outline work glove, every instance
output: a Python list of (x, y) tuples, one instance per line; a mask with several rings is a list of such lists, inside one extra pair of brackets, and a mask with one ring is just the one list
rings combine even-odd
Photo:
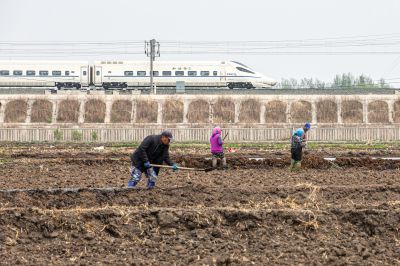
[(173, 164), (172, 167), (172, 169), (174, 172), (178, 170), (179, 169), (177, 165), (178, 164)]
[(147, 167), (147, 169), (151, 167), (150, 162), (145, 162), (144, 165), (146, 169)]

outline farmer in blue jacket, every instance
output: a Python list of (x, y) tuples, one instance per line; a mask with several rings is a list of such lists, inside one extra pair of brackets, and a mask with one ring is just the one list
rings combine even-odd
[(299, 128), (294, 131), (291, 138), (291, 160), (290, 171), (299, 170), (301, 167), (302, 154), (302, 150), (306, 145), (306, 133), (310, 130), (311, 126), (307, 121), (303, 128)]

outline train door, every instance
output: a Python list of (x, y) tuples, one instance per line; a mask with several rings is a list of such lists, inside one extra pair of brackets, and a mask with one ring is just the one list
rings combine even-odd
[(80, 74), (81, 78), (80, 82), (82, 87), (83, 86), (88, 86), (89, 82), (89, 77), (88, 68), (86, 65), (85, 67), (81, 67)]
[(95, 66), (95, 71), (94, 75), (95, 85), (98, 86), (102, 86), (102, 67), (98, 66)]
[(94, 68), (93, 66), (89, 66), (89, 86), (94, 86)]
[(221, 86), (225, 87), (226, 85), (226, 70), (224, 66), (223, 65), (220, 69), (220, 82)]
[(220, 73), (220, 80), (221, 82), (225, 82), (226, 80), (226, 73), (225, 68), (221, 68)]

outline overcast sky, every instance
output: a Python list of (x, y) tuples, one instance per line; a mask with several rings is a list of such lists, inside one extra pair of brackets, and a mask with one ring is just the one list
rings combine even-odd
[[(142, 1), (132, 0), (63, 0), (0, 0), (0, 23), (1, 27), (0, 42), (47, 42), (145, 40), (152, 38), (160, 40), (193, 41), (266, 41), (357, 36), (365, 35), (400, 34), (400, 0), (279, 0), (272, 1), (260, 0), (201, 0), (146, 0)], [(383, 76), (387, 78), (400, 77), (400, 54), (380, 55), (236, 55), (229, 54), (177, 55), (162, 55), (163, 45), (161, 41), (161, 60), (238, 60), (267, 75), (279, 79), (283, 77), (317, 77), (328, 82), (336, 73), (351, 72), (357, 74), (364, 73), (377, 79)], [(145, 54), (135, 55), (115, 55), (119, 59), (127, 59), (144, 60)], [(98, 58), (81, 56), (83, 60), (93, 60)], [(396, 50), (396, 46), (384, 49)]]

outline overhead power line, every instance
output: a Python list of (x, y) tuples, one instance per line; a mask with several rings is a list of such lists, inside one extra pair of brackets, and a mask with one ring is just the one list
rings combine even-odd
[[(284, 40), (256, 41), (184, 41), (170, 40), (160, 41), (163, 47), (163, 53), (173, 55), (214, 54), (271, 55), (344, 55), (348, 56), (355, 55), (395, 55), (400, 54), (400, 33), (394, 33), (391, 34), (355, 36), (323, 38)], [(143, 54), (143, 41), (135, 40), (126, 40), (122, 41), (108, 41), (44, 42), (0, 42), (0, 57), (38, 57), (42, 56), (51, 57), (90, 57), (106, 55), (122, 55)]]

